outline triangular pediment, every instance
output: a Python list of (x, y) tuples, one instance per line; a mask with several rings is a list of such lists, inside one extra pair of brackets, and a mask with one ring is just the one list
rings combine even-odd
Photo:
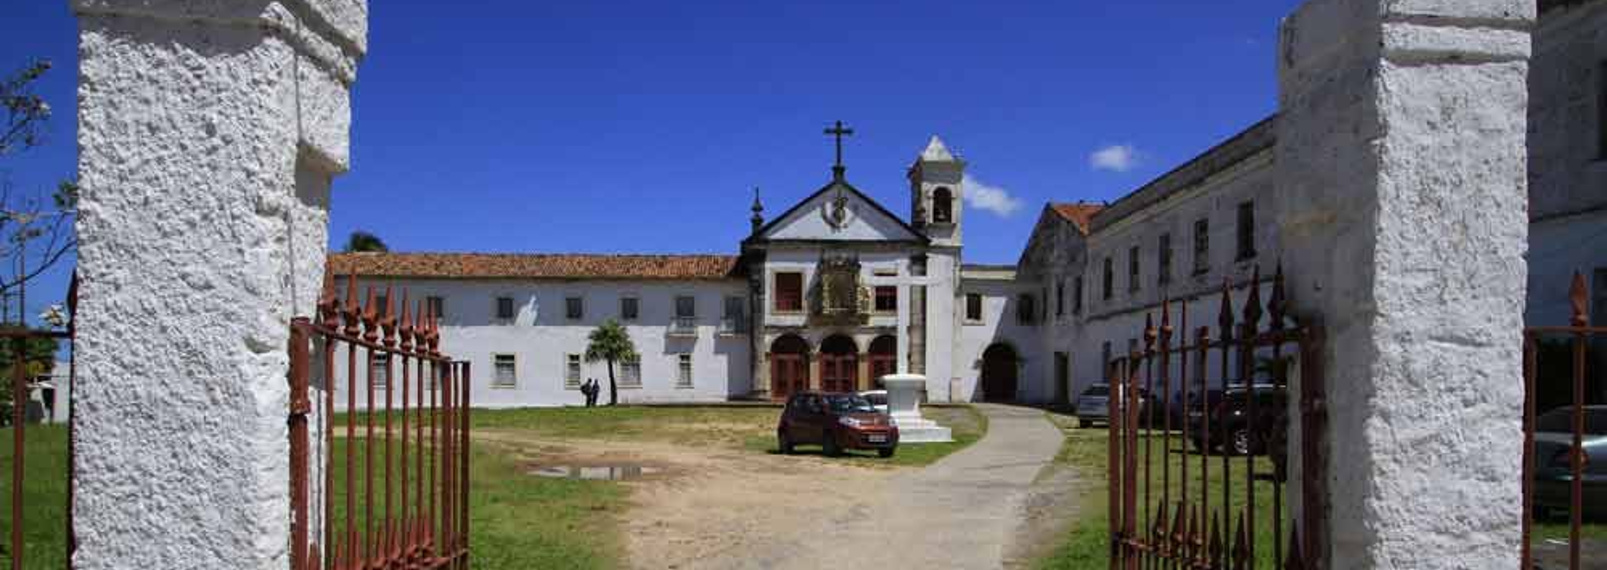
[(844, 181), (833, 181), (783, 214), (761, 230), (757, 237), (763, 240), (780, 241), (925, 241), (925, 237), (873, 200)]

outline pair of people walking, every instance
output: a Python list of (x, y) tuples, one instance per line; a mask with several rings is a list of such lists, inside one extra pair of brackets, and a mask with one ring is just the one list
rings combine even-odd
[(585, 403), (586, 407), (595, 407), (599, 399), (601, 390), (600, 384), (594, 378), (590, 378), (583, 384), (580, 389), (585, 398)]

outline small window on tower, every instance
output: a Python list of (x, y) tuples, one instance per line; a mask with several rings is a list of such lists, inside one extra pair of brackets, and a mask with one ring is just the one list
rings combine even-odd
[(952, 191), (946, 187), (939, 187), (933, 193), (933, 211), (932, 218), (934, 223), (941, 224), (953, 223), (954, 200)]
[(981, 295), (977, 293), (966, 293), (965, 317), (968, 322), (979, 323), (983, 321), (983, 299)]

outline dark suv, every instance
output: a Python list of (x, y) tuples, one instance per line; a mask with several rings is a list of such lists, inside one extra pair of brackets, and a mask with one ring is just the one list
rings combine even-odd
[[(1287, 395), (1285, 388), (1269, 384), (1257, 384), (1247, 391), (1243, 384), (1229, 385), (1225, 395), (1221, 389), (1210, 389), (1204, 399), (1192, 401), (1188, 413), (1189, 435), (1195, 448), (1205, 454), (1220, 449), (1224, 452), (1240, 455), (1265, 453), (1281, 419), (1286, 415)], [(1205, 415), (1208, 409), (1210, 413), (1209, 434), (1203, 434)], [(1251, 418), (1250, 397), (1254, 397), (1255, 413)]]
[(791, 396), (780, 419), (777, 431), (778, 445), (781, 452), (790, 454), (798, 444), (820, 444), (827, 455), (836, 456), (846, 449), (875, 450), (882, 458), (894, 456), (900, 434), (888, 416), (876, 410), (870, 402), (858, 394), (844, 393), (804, 392)]

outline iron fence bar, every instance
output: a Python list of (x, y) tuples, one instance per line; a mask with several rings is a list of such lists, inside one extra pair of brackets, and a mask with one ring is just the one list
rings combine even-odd
[[(1220, 372), (1221, 406), (1229, 406), (1228, 399), (1230, 362), (1234, 344), (1233, 339), (1234, 320), (1231, 302), (1231, 281), (1225, 279), (1221, 299), (1218, 323), (1220, 339)], [(1230, 532), (1232, 523), (1231, 500), (1232, 483), (1230, 453), (1232, 441), (1226, 421), (1221, 421), (1219, 426), (1222, 449), (1222, 509), (1227, 527), (1222, 528), (1223, 533)], [(1217, 552), (1214, 564), (1220, 566), (1227, 562), (1224, 552)], [(1215, 414), (1214, 409), (1207, 414)]]
[[(1183, 526), (1179, 568), (1188, 568), (1196, 552), (1193, 533), (1194, 521), (1186, 512), (1193, 507), (1189, 492), (1192, 482), (1189, 476), (1189, 466), (1191, 462), (1187, 454), (1191, 443), (1189, 433), (1191, 402), (1188, 371), (1189, 367), (1188, 350), (1178, 349), (1179, 362), (1178, 379), (1182, 394), (1182, 407), (1179, 462), (1181, 483), (1179, 505), (1179, 517), (1185, 519), (1178, 525)], [(1188, 311), (1187, 299), (1180, 301), (1180, 329), (1183, 333), (1182, 344), (1186, 344), (1188, 327), (1187, 315)], [(1170, 344), (1174, 331), (1167, 325), (1162, 329)]]
[[(1123, 428), (1119, 426), (1118, 418), (1121, 410), (1119, 398), (1107, 398), (1107, 524), (1110, 528), (1109, 565), (1110, 570), (1117, 570), (1121, 567), (1122, 551), (1122, 513), (1120, 499), (1125, 482), (1121, 472), (1122, 459), (1120, 434)], [(1110, 388), (1107, 392), (1107, 396), (1119, 394), (1121, 388), (1118, 377), (1114, 373), (1113, 363), (1105, 362), (1103, 372)]]
[[(1246, 341), (1241, 348), (1239, 363), (1240, 377), (1245, 386), (1247, 407), (1245, 470), (1246, 505), (1244, 516), (1244, 527), (1248, 529), (1246, 536), (1246, 549), (1250, 554), (1248, 564), (1249, 570), (1254, 570), (1256, 565), (1255, 548), (1256, 475), (1255, 460), (1257, 451), (1260, 447), (1260, 432), (1256, 424), (1260, 418), (1258, 414), (1258, 398), (1254, 391), (1255, 382), (1253, 364), (1256, 346)], [(1248, 288), (1248, 296), (1244, 306), (1243, 321), (1244, 339), (1254, 339), (1259, 325), (1260, 309), (1259, 285), (1253, 285)], [(1253, 268), (1253, 283), (1259, 283), (1259, 265)]]
[(399, 368), (402, 374), (401, 383), (402, 391), (400, 417), (400, 465), (401, 469), (400, 494), (401, 513), (397, 523), (400, 528), (400, 544), (397, 551), (397, 557), (406, 557), (414, 542), (415, 537), (408, 510), (409, 500), (410, 474), (409, 406), (410, 402), (412, 377), (411, 371), (412, 363), (410, 354), (413, 347), (412, 338), (413, 328), (407, 291), (402, 292), (398, 345), (402, 352), (401, 362)]
[[(1157, 337), (1159, 348), (1159, 361), (1158, 366), (1161, 372), (1161, 381), (1164, 398), (1163, 414), (1162, 491), (1161, 505), (1163, 509), (1163, 514), (1159, 524), (1168, 525), (1173, 517), (1165, 516), (1165, 511), (1170, 510), (1170, 465), (1172, 461), (1172, 416), (1171, 412), (1172, 400), (1172, 387), (1170, 369), (1170, 345), (1172, 330), (1170, 319), (1170, 302), (1163, 299), (1161, 325)], [(1166, 529), (1166, 538), (1175, 537), (1175, 526)], [(1168, 558), (1175, 559), (1177, 553), (1175, 548), (1167, 548)], [(1174, 547), (1178, 544), (1173, 540), (1166, 545)]]
[[(1144, 330), (1142, 351), (1134, 354), (1139, 364), (1135, 369), (1135, 374), (1142, 374), (1144, 378), (1144, 386), (1137, 396), (1136, 403), (1138, 413), (1142, 416), (1143, 426), (1143, 461), (1139, 470), (1143, 481), (1143, 489), (1140, 512), (1143, 522), (1141, 531), (1148, 539), (1146, 546), (1152, 545), (1156, 536), (1154, 515), (1151, 510), (1153, 493), (1153, 439), (1154, 407), (1148, 400), (1154, 392), (1154, 364), (1152, 359), (1156, 335), (1153, 322), (1153, 315), (1146, 315), (1146, 325)], [(1145, 556), (1146, 566), (1152, 567), (1155, 556)]]
[(27, 400), (25, 336), (14, 336), (13, 349), (12, 391), (13, 405), (12, 414), (13, 436), (12, 510), (11, 547), (12, 570), (19, 570), (23, 569), (24, 551), (22, 528), (24, 520), (24, 495), (23, 491), (25, 474), (25, 413)]
[(308, 484), (310, 447), (307, 416), (311, 407), (308, 391), (308, 338), (304, 328), (298, 325), (306, 319), (297, 319), (290, 330), (289, 351), (290, 409), (289, 413), (291, 493), (291, 546), (290, 565), (293, 570), (305, 570), (310, 562), (308, 558), (309, 526)]
[(1528, 570), (1532, 560), (1532, 537), (1534, 509), (1534, 476), (1536, 456), (1534, 448), (1535, 442), (1537, 368), (1537, 334), (1525, 331), (1524, 339), (1524, 412), (1523, 428), (1524, 432), (1522, 478), (1523, 514), (1522, 518), (1521, 569)]
[(465, 361), (461, 363), (463, 413), (461, 419), (461, 434), (462, 450), (460, 490), (461, 503), (460, 508), (461, 526), (460, 543), (458, 547), (461, 554), (460, 568), (465, 570), (469, 569), (470, 513), (469, 497), (470, 487), (470, 463), (472, 452), (470, 440), (470, 431), (472, 371), (470, 362)]
[[(345, 487), (346, 505), (346, 531), (343, 540), (345, 544), (345, 561), (349, 564), (355, 563), (361, 554), (358, 548), (356, 522), (356, 486), (355, 453), (357, 445), (356, 428), (357, 393), (356, 384), (357, 372), (356, 368), (358, 344), (347, 342), (347, 388), (348, 400), (347, 405), (346, 446), (346, 483)], [(358, 319), (360, 309), (357, 304), (356, 297), (355, 280), (348, 280), (349, 286), (343, 309), (345, 331), (347, 338), (356, 338), (361, 331)]]
[[(1578, 570), (1581, 566), (1581, 548), (1583, 517), (1583, 480), (1584, 460), (1583, 435), (1585, 431), (1585, 391), (1586, 353), (1589, 333), (1580, 332), (1575, 335), (1573, 346), (1573, 390), (1572, 447), (1570, 451), (1571, 494), (1570, 539), (1569, 553), (1571, 570)], [(1575, 273), (1570, 296), (1573, 312), (1571, 323), (1575, 328), (1584, 328), (1589, 326), (1585, 292), (1586, 288), (1583, 274)]]
[[(384, 498), (383, 503), (382, 548), (385, 557), (389, 559), (395, 556), (396, 541), (392, 508), (392, 419), (395, 381), (392, 375), (392, 353), (386, 351), (383, 366), (385, 383), (383, 457)], [(382, 343), (388, 351), (396, 348), (393, 292), (391, 287), (387, 286), (383, 304), (378, 322), (381, 331)]]
[(1200, 435), (1203, 444), (1200, 451), (1201, 481), (1200, 513), (1205, 518), (1200, 522), (1210, 529), (1205, 529), (1199, 537), (1200, 551), (1196, 561), (1196, 566), (1204, 567), (1214, 555), (1209, 546), (1208, 537), (1216, 528), (1210, 507), (1210, 463), (1209, 459), (1211, 418), (1213, 412), (1210, 408), (1208, 387), (1209, 327), (1202, 326), (1197, 329), (1196, 334), (1198, 341), (1197, 376), (1202, 402), (1202, 423)]
[(73, 343), (69, 351), (69, 368), (67, 388), (68, 458), (68, 470), (66, 504), (64, 509), (67, 528), (67, 554), (65, 558), (65, 566), (70, 570), (77, 545), (72, 503), (75, 496), (77, 467), (75, 418), (76, 370), (76, 329), (78, 277), (75, 271), (70, 283), (67, 298), (69, 320), (67, 324), (67, 331), (69, 342)]

